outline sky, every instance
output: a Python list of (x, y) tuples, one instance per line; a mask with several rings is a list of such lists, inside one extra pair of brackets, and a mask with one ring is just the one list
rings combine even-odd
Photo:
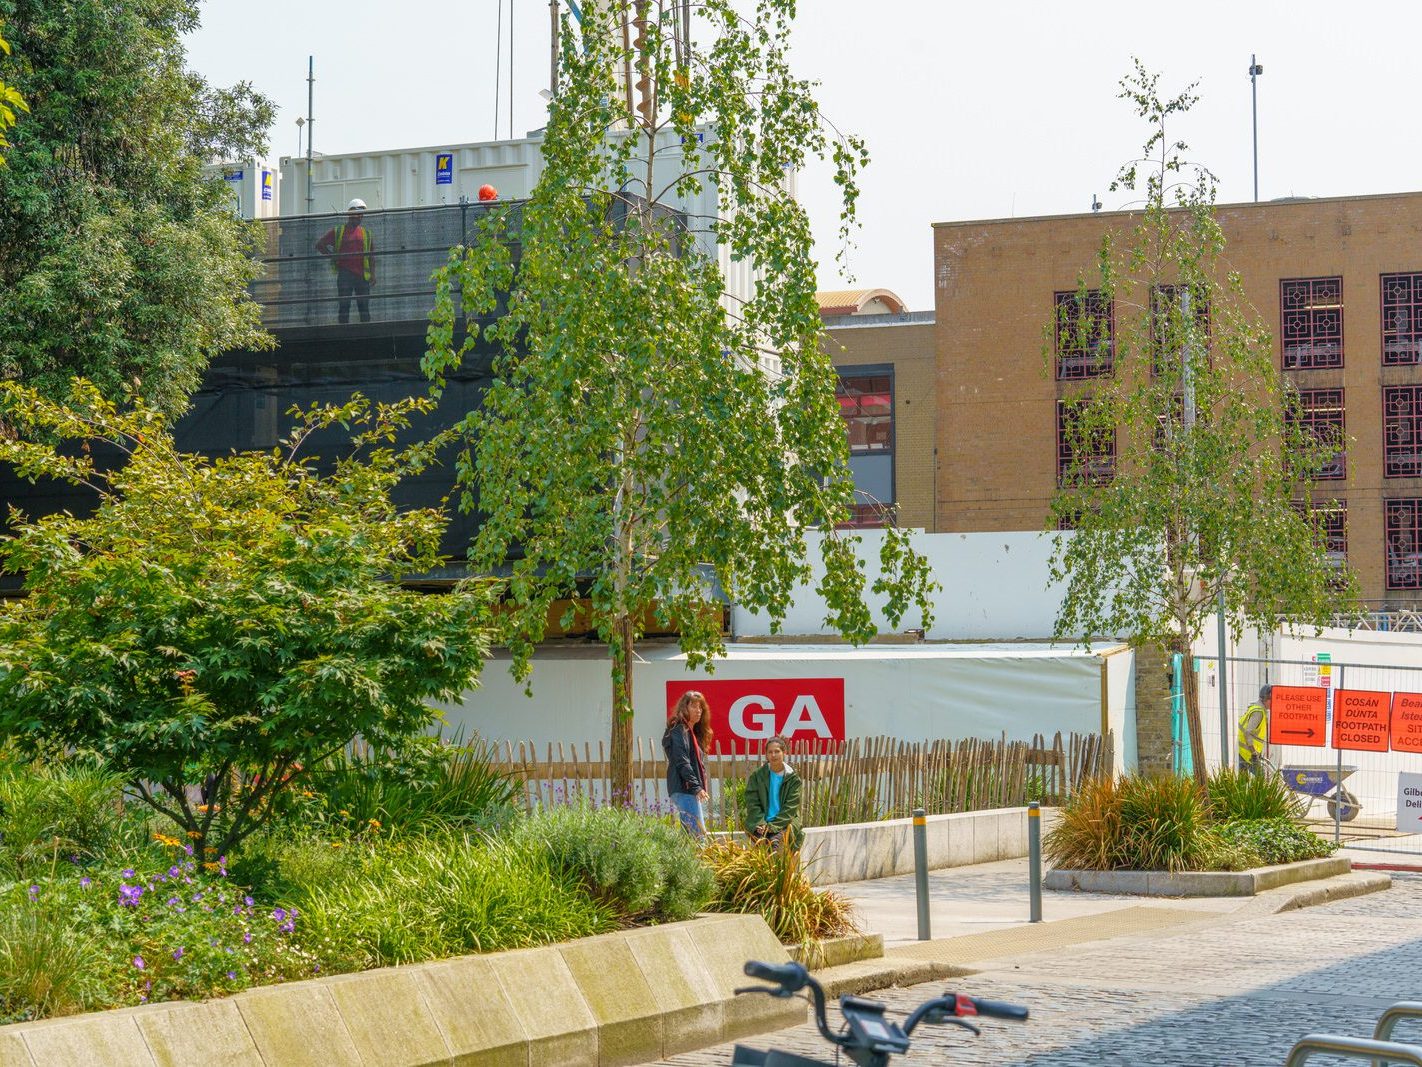
[[(799, 190), (816, 230), (820, 288), (885, 287), (898, 293), (912, 310), (932, 310), (932, 223), (1087, 211), (1096, 195), (1107, 210), (1125, 207), (1129, 196), (1106, 191), (1121, 162), (1136, 156), (1147, 132), (1126, 102), (1116, 99), (1119, 81), (1137, 55), (1171, 93), (1198, 79), (1200, 102), (1179, 125), (1193, 157), (1218, 175), (1220, 203), (1253, 199), (1249, 58), (1258, 54), (1259, 197), (1338, 196), (1422, 189), (1422, 138), (1417, 137), (1417, 44), (1422, 38), (1422, 5), (1405, 0), (1361, 0), (1345, 5), (1304, 0), (1203, 0), (1165, 5), (1099, 0), (1091, 5), (1005, 0), (982, 4), (947, 0), (801, 0), (792, 48), (799, 74), (819, 80), (822, 109), (838, 127), (866, 138), (872, 161), (861, 182), (860, 222), (845, 277), (836, 267), (838, 205), (827, 167), (801, 174)], [(290, 0), (283, 4), (204, 0), (202, 27), (188, 37), (189, 64), (219, 85), (249, 79), (280, 106), (269, 153), (274, 158), (298, 151), (297, 117), (307, 110), (307, 55), (316, 57), (315, 150), (334, 154), (456, 144), (495, 137), (495, 60), (499, 60), (497, 135), (516, 134), (542, 126), (549, 73), (549, 0)], [(511, 92), (509, 20), (513, 21)]]

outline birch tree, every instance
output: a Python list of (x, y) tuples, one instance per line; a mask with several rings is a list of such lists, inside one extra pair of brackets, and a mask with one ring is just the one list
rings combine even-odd
[[(469, 443), (458, 468), (465, 509), (477, 509), (483, 522), (469, 552), (472, 565), (508, 574), (503, 634), (524, 677), (555, 600), (572, 600), (610, 651), (612, 786), (615, 796), (630, 796), (634, 649), (650, 623), (676, 632), (691, 667), (707, 665), (723, 650), (723, 603), (717, 596), (767, 612), (778, 627), (797, 585), (810, 579), (808, 534), (818, 530), (828, 622), (851, 641), (864, 642), (876, 632), (853, 536), (837, 529), (850, 515), (853, 488), (831, 362), (823, 347), (810, 223), (791, 190), (795, 174), (814, 159), (829, 160), (842, 195), (841, 235), (853, 226), (858, 172), (868, 158), (862, 142), (829, 129), (814, 99), (814, 85), (793, 75), (787, 58), (795, 0), (759, 0), (744, 18), (730, 0), (678, 3), (667, 0), (601, 0), (582, 6), (580, 24), (563, 18), (560, 72), (543, 145), (543, 172), (527, 201), (491, 215), (478, 243), (456, 251), (442, 276), (426, 364), (435, 387), (486, 338), (495, 344), (494, 383), (481, 406), (460, 423)], [(903, 530), (887, 532), (872, 585), (894, 627), (913, 609), (930, 625), (929, 572)], [(754, 291), (736, 293), (714, 251), (718, 245), (756, 272)], [(716, 191), (720, 206), (707, 218), (677, 210), (704, 189)]]

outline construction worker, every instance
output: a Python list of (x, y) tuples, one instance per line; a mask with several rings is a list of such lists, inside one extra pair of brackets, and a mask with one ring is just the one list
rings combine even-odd
[(315, 245), (318, 253), (332, 257), (332, 265), (336, 279), (339, 302), (338, 321), (343, 324), (349, 321), (351, 297), (355, 297), (361, 322), (370, 322), (369, 295), (374, 282), (373, 240), (368, 229), (362, 225), (366, 206), (363, 200), (357, 198), (350, 201), (345, 221), (327, 232)]
[(1265, 750), (1268, 734), (1268, 727), (1272, 690), (1272, 685), (1265, 685), (1260, 689), (1258, 702), (1250, 704), (1240, 718), (1237, 733), (1237, 745), (1240, 770), (1258, 770), (1258, 758)]

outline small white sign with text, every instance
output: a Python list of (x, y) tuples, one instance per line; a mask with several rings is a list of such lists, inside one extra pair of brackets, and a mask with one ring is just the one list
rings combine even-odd
[(1422, 773), (1400, 772), (1399, 777), (1397, 811), (1397, 831), (1409, 833), (1422, 833)]

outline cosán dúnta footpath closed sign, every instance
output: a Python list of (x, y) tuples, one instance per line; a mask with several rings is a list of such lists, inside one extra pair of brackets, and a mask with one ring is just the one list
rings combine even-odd
[(1290, 686), (1274, 686), (1271, 693), (1269, 723), (1269, 743), (1277, 745), (1295, 745), (1311, 747), (1324, 747), (1326, 743), (1326, 718), (1327, 696), (1325, 689), (1314, 687)]
[(1391, 708), (1391, 696), (1390, 692), (1338, 689), (1334, 698), (1333, 747), (1339, 750), (1387, 752), (1389, 747)]
[(1394, 751), (1422, 753), (1422, 694), (1397, 692), (1393, 695), (1391, 721), (1391, 746)]

